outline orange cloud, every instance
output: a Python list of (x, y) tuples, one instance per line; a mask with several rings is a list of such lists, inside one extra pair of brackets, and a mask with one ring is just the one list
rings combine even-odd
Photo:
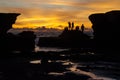
[(120, 9), (119, 2), (120, 4), (120, 1), (118, 0), (16, 0), (18, 1), (14, 0), (9, 1), (5, 0), (0, 0), (0, 12), (7, 12), (11, 13), (15, 12), (17, 13), (21, 13), (20, 17), (19, 15), (18, 17), (15, 24), (12, 26), (15, 28), (19, 27), (20, 28), (26, 27), (33, 28), (39, 27), (41, 26), (45, 26), (49, 28), (51, 27), (54, 28), (63, 28), (67, 26), (67, 23), (68, 21), (75, 22), (75, 25), (79, 25), (80, 26), (81, 24), (85, 24), (86, 27), (90, 28), (91, 26), (91, 24), (89, 20), (88, 21), (88, 16), (93, 13), (105, 12), (116, 9)]

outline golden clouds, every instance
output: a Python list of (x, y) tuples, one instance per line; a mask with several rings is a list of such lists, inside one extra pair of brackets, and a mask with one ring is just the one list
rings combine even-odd
[(75, 24), (81, 26), (79, 25), (83, 24), (87, 27), (91, 27), (91, 24), (89, 20), (88, 21), (88, 16), (93, 13), (104, 12), (105, 12), (116, 9), (120, 9), (119, 2), (120, 4), (120, 0), (16, 0), (0, 0), (0, 12), (7, 12), (14, 13), (12, 12), (21, 13), (20, 17), (19, 15), (18, 17), (15, 26), (14, 24), (15, 29), (17, 27), (21, 28), (25, 27), (34, 28), (43, 26), (55, 28), (62, 28), (67, 26), (67, 23), (68, 21), (75, 22)]

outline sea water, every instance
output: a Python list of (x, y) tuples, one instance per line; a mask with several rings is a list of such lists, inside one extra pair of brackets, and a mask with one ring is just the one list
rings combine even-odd
[[(72, 65), (72, 66), (67, 68), (69, 71), (70, 69), (70, 72), (80, 75), (82, 74), (88, 76), (90, 76), (92, 79), (89, 80), (120, 80), (120, 76), (118, 76), (114, 74), (111, 74), (116, 71), (104, 70), (99, 69), (100, 66), (104, 66), (105, 68), (105, 64), (98, 64), (100, 65), (96, 64), (92, 64), (95, 62), (87, 62), (89, 63), (83, 62), (78, 62), (80, 63), (76, 62), (72, 62), (69, 60), (58, 60), (54, 62), (60, 62), (64, 65)], [(86, 69), (88, 68), (86, 66), (89, 64), (92, 68), (93, 65), (97, 67), (93, 70), (88, 71), (84, 70), (83, 70), (80, 68), (78, 70), (78, 67), (82, 67), (86, 67)], [(41, 64), (41, 61), (39, 60), (32, 60), (34, 61), (30, 61), (30, 63), (35, 64)], [(51, 72), (48, 74), (57, 75), (61, 75), (65, 73), (67, 73), (67, 70), (66, 72), (60, 73), (55, 72)], [(50, 59), (49, 62), (52, 62)]]

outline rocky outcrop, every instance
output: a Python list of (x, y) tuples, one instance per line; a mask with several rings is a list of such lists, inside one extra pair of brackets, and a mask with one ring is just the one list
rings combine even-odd
[(0, 36), (2, 36), (7, 33), (8, 30), (12, 28), (12, 24), (14, 24), (16, 20), (18, 15), (21, 15), (18, 13), (0, 13)]
[(57, 37), (40, 37), (39, 39), (38, 46), (42, 46), (53, 47), (60, 47), (75, 48), (86, 48), (90, 47), (90, 37), (84, 33), (80, 30), (79, 30), (78, 26), (74, 31), (71, 27), (71, 29), (68, 29), (68, 27), (66, 27), (61, 34)]
[[(12, 28), (12, 26), (15, 22), (17, 18), (18, 15), (21, 15), (18, 13), (0, 13), (0, 51), (3, 52), (5, 51), (6, 52), (12, 49), (13, 43), (12, 43), (15, 38), (15, 35), (11, 34), (12, 33), (7, 33), (8, 30)], [(13, 38), (14, 38), (14, 39), (13, 40)]]
[(118, 49), (119, 43), (119, 35), (120, 19), (120, 11), (118, 10), (114, 10), (116, 11), (112, 11), (104, 13), (98, 13), (90, 15), (89, 18), (92, 23), (92, 27), (94, 31), (94, 37), (95, 43), (96, 47), (95, 45), (96, 50), (102, 52), (100, 51), (104, 52), (108, 51), (106, 52), (116, 52), (120, 50)]
[[(21, 15), (18, 13), (0, 13), (0, 51), (1, 55), (5, 55), (6, 56), (5, 52), (6, 53), (10, 53), (9, 54), (17, 51), (22, 52), (24, 52), (24, 54), (28, 52), (30, 52), (34, 51), (35, 46), (35, 42), (36, 34), (35, 36), (34, 32), (30, 31), (24, 31), (16, 35), (11, 33), (8, 33), (7, 31), (12, 28), (12, 24), (14, 24), (16, 20), (18, 15)], [(3, 53), (5, 54), (2, 54)]]

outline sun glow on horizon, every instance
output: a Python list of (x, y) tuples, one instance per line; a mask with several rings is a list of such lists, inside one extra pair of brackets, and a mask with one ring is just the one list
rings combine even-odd
[(120, 5), (119, 7), (120, 0), (86, 0), (52, 0), (16, 0), (0, 0), (0, 12), (3, 13), (21, 13), (21, 15), (17, 17), (16, 23), (13, 26), (13, 28), (34, 28), (46, 26), (44, 27), (49, 28), (53, 28), (64, 29), (64, 27), (68, 26), (68, 22), (74, 22), (75, 24), (75, 26), (82, 26), (80, 25), (84, 24), (86, 28), (91, 28), (91, 24), (92, 25), (88, 18), (89, 15), (95, 13), (102, 13), (107, 12), (113, 10), (120, 10)]
[[(20, 17), (23, 15), (19, 16), (18, 17), (16, 21), (14, 25), (13, 23), (13, 28), (31, 28), (35, 29), (33, 28), (43, 27), (43, 26), (47, 28), (52, 28), (63, 29), (68, 26), (68, 22), (69, 22), (68, 20), (64, 21), (66, 20), (60, 21), (58, 17), (54, 17), (50, 18), (52, 17), (48, 17), (38, 16), (37, 18), (37, 16), (25, 18), (24, 17)], [(72, 18), (70, 22), (73, 22), (74, 22), (75, 26), (82, 26), (80, 25), (84, 24), (86, 28), (91, 28), (91, 23), (88, 21), (84, 21), (83, 23), (79, 21), (76, 21), (78, 20), (74, 18), (72, 21)]]

